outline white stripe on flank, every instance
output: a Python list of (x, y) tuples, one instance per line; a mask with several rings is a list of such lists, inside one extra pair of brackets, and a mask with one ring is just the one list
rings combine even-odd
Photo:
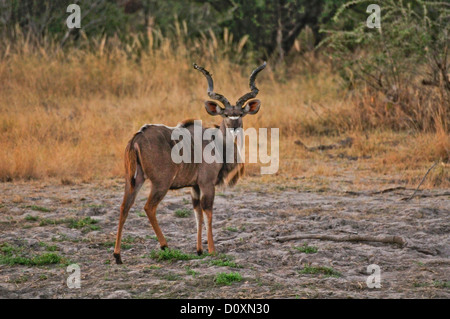
[(160, 126), (165, 127), (169, 129), (175, 129), (175, 127), (171, 127), (163, 124), (147, 124), (143, 125), (140, 129), (139, 132), (144, 132), (142, 131), (150, 126)]

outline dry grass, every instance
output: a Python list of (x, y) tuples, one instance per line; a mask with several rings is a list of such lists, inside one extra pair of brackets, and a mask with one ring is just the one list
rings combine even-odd
[[(254, 64), (243, 68), (231, 63), (228, 58), (214, 54), (210, 46), (205, 54), (191, 53), (181, 45), (173, 49), (166, 45), (141, 54), (137, 63), (123, 49), (107, 49), (100, 43), (97, 50), (71, 50), (64, 52), (54, 48), (31, 49), (24, 45), (19, 49), (3, 52), (0, 64), (0, 180), (57, 178), (68, 185), (74, 180), (90, 180), (121, 176), (123, 172), (122, 156), (128, 139), (145, 123), (160, 123), (175, 125), (184, 118), (200, 118), (206, 123), (217, 123), (219, 119), (208, 116), (203, 107), (203, 100), (207, 98), (205, 79), (192, 68), (192, 61), (202, 65), (214, 73), (216, 90), (234, 101), (247, 91), (248, 76)], [(358, 172), (372, 171), (378, 174), (391, 174), (406, 183), (415, 183), (422, 177), (424, 168), (440, 158), (444, 163), (430, 177), (424, 187), (449, 187), (448, 163), (450, 144), (446, 123), (435, 133), (394, 133), (389, 130), (364, 130), (356, 112), (355, 101), (345, 97), (345, 92), (340, 89), (339, 79), (321, 59), (313, 60), (314, 69), (308, 67), (300, 60), (291, 67), (288, 77), (274, 72), (269, 68), (258, 77), (259, 97), (263, 103), (259, 114), (245, 118), (245, 127), (280, 127), (280, 171), (274, 176), (265, 176), (262, 180), (274, 180), (283, 184), (286, 178), (320, 176), (337, 179), (354, 170), (354, 179), (358, 180)], [(329, 152), (335, 155), (342, 151), (351, 156), (369, 156), (371, 160), (352, 162), (330, 158), (326, 153), (311, 153), (295, 145), (293, 141), (300, 139), (309, 145), (325, 144), (339, 139), (342, 134), (352, 136), (355, 142), (351, 148)], [(249, 175), (258, 176), (259, 165), (250, 165), (247, 171)]]

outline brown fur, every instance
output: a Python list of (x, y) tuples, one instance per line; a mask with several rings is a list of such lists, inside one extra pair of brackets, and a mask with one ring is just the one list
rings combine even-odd
[[(211, 115), (220, 115), (223, 123), (215, 129), (220, 130), (224, 139), (223, 162), (225, 162), (226, 156), (227, 143), (233, 143), (234, 153), (234, 163), (221, 163), (201, 161), (199, 164), (194, 162), (195, 154), (191, 150), (191, 159), (189, 163), (175, 163), (171, 155), (174, 146), (178, 141), (172, 141), (172, 134), (175, 129), (186, 128), (195, 137), (194, 131), (195, 127), (195, 119), (187, 119), (179, 123), (177, 128), (173, 128), (162, 125), (145, 125), (135, 134), (126, 147), (125, 156), (125, 163), (126, 181), (124, 197), (121, 205), (118, 229), (114, 251), (114, 256), (118, 264), (122, 263), (120, 249), (123, 227), (129, 211), (140, 188), (147, 178), (151, 183), (151, 190), (144, 209), (154, 230), (162, 249), (167, 249), (167, 242), (158, 224), (156, 217), (156, 208), (169, 190), (187, 187), (191, 187), (192, 202), (197, 222), (197, 253), (202, 254), (202, 226), (204, 216), (207, 230), (208, 253), (215, 253), (212, 229), (212, 217), (215, 192), (215, 186), (223, 184), (235, 185), (245, 169), (243, 163), (237, 163), (238, 156), (237, 145), (225, 136), (229, 129), (238, 129), (243, 127), (242, 117), (248, 114), (256, 114), (260, 106), (260, 100), (250, 101), (246, 106), (242, 108), (244, 102), (256, 96), (258, 90), (254, 84), (256, 76), (266, 65), (265, 63), (253, 71), (250, 77), (250, 87), (252, 91), (241, 98), (235, 106), (231, 106), (227, 100), (221, 95), (213, 92), (213, 83), (210, 73), (204, 69), (194, 64), (195, 68), (202, 72), (208, 80), (208, 95), (213, 99), (226, 102), (225, 108), (221, 108), (218, 104), (212, 101), (205, 102), (206, 111)], [(209, 142), (202, 140), (202, 152)], [(195, 150), (193, 138), (191, 144), (191, 149)]]
[[(237, 158), (236, 145), (235, 147), (235, 159), (234, 163), (224, 163), (220, 171), (219, 172), (217, 180), (215, 185), (219, 186), (221, 185), (232, 186), (236, 185), (239, 179), (244, 173), (244, 163), (237, 163)], [(180, 127), (187, 128), (192, 125), (194, 125), (194, 123), (197, 119), (190, 118), (182, 121), (176, 126)], [(219, 129), (220, 125), (213, 124), (213, 127)]]
[[(130, 209), (139, 190), (146, 179), (151, 180), (152, 188), (145, 210), (158, 238), (162, 249), (168, 246), (156, 219), (156, 207), (163, 198), (169, 189), (176, 189), (186, 187), (193, 187), (193, 206), (199, 221), (203, 221), (203, 215), (207, 217), (208, 229), (208, 249), (211, 254), (215, 251), (212, 236), (211, 221), (214, 196), (214, 186), (219, 185), (234, 186), (244, 171), (244, 163), (237, 163), (238, 154), (236, 142), (234, 145), (234, 163), (183, 163), (177, 164), (173, 163), (170, 155), (172, 147), (178, 142), (172, 140), (171, 136), (173, 128), (155, 125), (144, 125), (131, 139), (128, 143), (125, 152), (125, 170), (126, 184), (124, 198), (121, 208), (119, 227), (114, 254), (117, 263), (121, 263), (120, 250), (120, 244), (123, 226)], [(195, 119), (187, 119), (179, 123), (177, 127), (187, 128), (193, 134)], [(197, 252), (201, 254), (201, 227), (198, 232)], [(225, 125), (223, 121), (218, 128), (224, 135)], [(203, 148), (206, 144), (204, 140)]]
[(194, 125), (194, 121), (196, 121), (196, 119), (190, 118), (184, 120), (177, 124), (179, 125), (176, 126), (181, 127), (185, 127), (185, 128), (189, 126)]

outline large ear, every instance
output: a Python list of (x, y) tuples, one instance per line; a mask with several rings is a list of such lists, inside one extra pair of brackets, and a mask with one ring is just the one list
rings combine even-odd
[(205, 101), (205, 106), (207, 113), (213, 116), (220, 115), (224, 114), (223, 113), (223, 109), (215, 102), (211, 101)]
[(258, 112), (261, 105), (261, 101), (257, 99), (256, 99), (249, 101), (243, 109), (244, 113), (247, 114), (255, 114)]

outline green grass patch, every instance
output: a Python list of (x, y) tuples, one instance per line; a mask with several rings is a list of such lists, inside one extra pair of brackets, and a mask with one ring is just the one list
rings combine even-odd
[[(115, 246), (115, 241), (107, 241), (100, 244), (102, 245), (102, 246), (107, 248), (111, 248)], [(122, 241), (121, 245), (121, 249), (127, 250), (132, 248), (132, 245), (123, 241)]]
[(149, 256), (151, 258), (160, 261), (164, 260), (168, 261), (183, 260), (203, 259), (206, 255), (199, 256), (195, 254), (188, 254), (184, 253), (179, 250), (175, 249), (167, 249), (163, 250), (152, 250)]
[(39, 219), (39, 217), (35, 216), (27, 215), (25, 218), (26, 221), (38, 221)]
[(176, 281), (181, 279), (182, 278), (179, 275), (175, 274), (168, 273), (170, 274), (166, 274), (161, 277), (164, 279), (170, 281)]
[(31, 255), (25, 251), (24, 247), (19, 247), (8, 243), (0, 244), (1, 249), (0, 260), (0, 264), (13, 265), (39, 266), (55, 264), (63, 264), (68, 263), (68, 260), (56, 253), (52, 252), (47, 252), (40, 254), (35, 255)]
[(85, 207), (97, 209), (107, 207), (103, 204), (87, 204), (89, 205), (84, 205)]
[(142, 211), (138, 211), (137, 214), (139, 217), (147, 217), (146, 213)]
[(295, 249), (303, 253), (310, 254), (317, 253), (318, 249), (317, 247), (313, 246), (309, 246), (306, 244), (302, 245), (304, 246), (296, 247), (292, 247)]
[[(132, 243), (136, 243), (136, 242), (141, 239), (138, 237), (134, 237), (130, 235), (124, 237), (121, 242), (121, 248), (124, 249), (129, 249), (133, 247)], [(101, 242), (101, 246), (108, 248), (116, 246), (115, 245), (115, 241), (107, 241), (102, 243)]]
[(241, 275), (237, 272), (231, 272), (229, 273), (218, 273), (215, 277), (215, 283), (219, 285), (230, 285), (235, 282), (239, 282), (243, 279)]
[(56, 251), (60, 249), (55, 245), (50, 245), (44, 242), (39, 242), (39, 246), (43, 247), (48, 251)]
[[(158, 239), (156, 235), (146, 235), (145, 239), (146, 238), (147, 239), (151, 239), (155, 241), (158, 241)], [(169, 238), (165, 238), (167, 239), (165, 240), (169, 242), (170, 240)]]
[(123, 238), (122, 242), (129, 243), (134, 243), (140, 239), (139, 237), (134, 237), (130, 235), (126, 236), (125, 238)]
[(12, 283), (19, 284), (27, 282), (29, 279), (29, 277), (25, 275), (21, 276), (15, 279), (9, 281)]
[(62, 242), (67, 241), (75, 243), (77, 243), (81, 241), (78, 239), (72, 239), (68, 236), (66, 234), (60, 233), (58, 231), (57, 236), (52, 237), (51, 240), (53, 242)]
[(19, 253), (21, 250), (18, 246), (12, 245), (8, 243), (3, 243), (1, 244), (0, 245), (0, 251), (5, 255), (10, 255), (14, 253)]
[(162, 266), (158, 265), (151, 265), (149, 266), (144, 268), (144, 272), (147, 270), (157, 270), (162, 268)]
[(184, 209), (176, 209), (174, 213), (176, 217), (182, 218), (186, 218), (191, 216), (192, 214), (192, 210), (183, 208)]
[(24, 207), (27, 208), (28, 208), (35, 211), (45, 212), (49, 212), (53, 210), (50, 209), (45, 207), (34, 205), (28, 205)]
[(31, 259), (32, 263), (32, 265), (43, 266), (41, 265), (57, 264), (61, 263), (61, 262), (63, 259), (59, 254), (55, 253), (44, 253), (44, 254), (36, 256)]
[(54, 219), (42, 218), (38, 219), (40, 220), (39, 226), (54, 225), (64, 224), (68, 227), (74, 229), (81, 229), (84, 231), (89, 231), (100, 230), (101, 228), (97, 225), (98, 221), (90, 217), (86, 217), (84, 218), (76, 218)]
[(434, 287), (439, 288), (448, 288), (446, 289), (450, 288), (450, 281), (434, 281), (433, 284)]
[(63, 257), (62, 257), (56, 253), (44, 253), (44, 254), (31, 257), (17, 256), (13, 255), (7, 256), (0, 256), (0, 264), (13, 265), (41, 266), (46, 265), (54, 264), (58, 264), (62, 263)]
[(144, 267), (143, 272), (146, 273), (152, 273), (152, 271), (161, 269), (163, 267), (159, 265), (149, 265), (151, 266)]
[(84, 217), (86, 218), (79, 219), (75, 219), (71, 218), (66, 220), (65, 222), (69, 228), (81, 229), (86, 227), (92, 230), (98, 230), (99, 228), (100, 227), (93, 225), (99, 222), (98, 221), (89, 217)]
[(54, 225), (62, 224), (66, 221), (62, 220), (58, 220), (45, 218), (41, 218), (39, 219), (40, 221), (39, 226)]
[(197, 276), (200, 273), (198, 272), (193, 270), (189, 267), (186, 267), (186, 271), (187, 275), (189, 275), (193, 277)]
[(233, 227), (229, 226), (231, 227), (225, 227), (225, 230), (232, 232), (238, 232), (239, 230), (237, 228)]
[(233, 257), (225, 255), (226, 254), (221, 254), (216, 257), (216, 258), (209, 261), (210, 264), (216, 266), (223, 267), (238, 268), (242, 268), (242, 266), (233, 261)]
[(435, 280), (432, 282), (414, 282), (412, 285), (413, 287), (418, 288), (434, 287), (435, 288), (443, 288), (447, 289), (450, 288), (450, 281), (443, 281)]
[(298, 273), (303, 274), (314, 274), (312, 275), (322, 274), (328, 277), (340, 277), (343, 275), (342, 274), (330, 267), (318, 266), (311, 266), (305, 265), (303, 269)]
[(115, 241), (108, 241), (100, 243), (101, 246), (108, 248), (114, 247), (115, 245)]

